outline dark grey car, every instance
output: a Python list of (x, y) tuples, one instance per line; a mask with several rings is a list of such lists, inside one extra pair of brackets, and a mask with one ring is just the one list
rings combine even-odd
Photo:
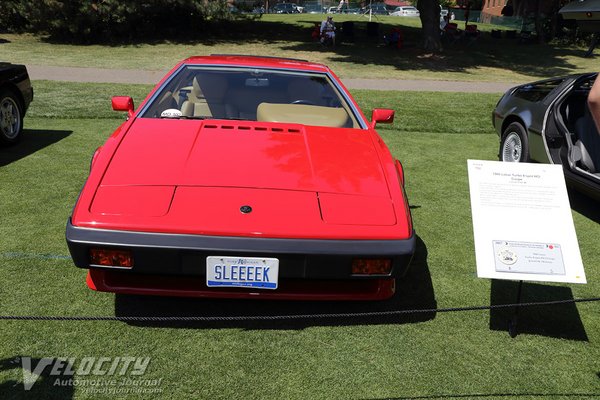
[(592, 85), (597, 77), (595, 72), (539, 81), (515, 87), (507, 91), (499, 101), (493, 113), (493, 124), (500, 138), (500, 146), (499, 157), (501, 161), (520, 162), (537, 162), (563, 165), (566, 180), (569, 185), (600, 200), (600, 138), (587, 106), (587, 98)]
[(276, 4), (272, 9), (272, 13), (281, 14), (292, 14), (299, 13), (299, 11), (295, 4), (291, 3), (279, 3), (281, 4)]
[(31, 101), (33, 100), (33, 92), (27, 70), (24, 65), (17, 65), (9, 63), (0, 62), (0, 145), (15, 143), (19, 138), (23, 129), (23, 119)]

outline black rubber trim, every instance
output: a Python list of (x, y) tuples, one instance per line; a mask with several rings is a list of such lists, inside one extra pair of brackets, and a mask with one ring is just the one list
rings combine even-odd
[(73, 226), (69, 218), (66, 229), (66, 235), (67, 243), (75, 243), (114, 246), (126, 246), (217, 251), (221, 250), (245, 252), (274, 252), (292, 254), (304, 254), (367, 255), (388, 256), (414, 254), (416, 242), (414, 232), (409, 239), (397, 240), (337, 240), (303, 239), (254, 238), (240, 237), (210, 236), (138, 232), (84, 228)]
[(593, 198), (600, 201), (600, 184), (593, 181), (593, 179), (576, 172), (572, 171), (568, 166), (563, 165), (563, 169), (567, 185), (568, 186)]
[[(132, 272), (156, 274), (160, 273), (192, 275), (204, 273), (196, 268), (207, 255), (231, 255), (248, 256), (253, 255), (264, 257), (271, 255), (279, 258), (287, 266), (281, 276), (293, 278), (329, 278), (340, 277), (347, 278), (351, 276), (350, 266), (354, 257), (392, 258), (392, 276), (400, 277), (405, 273), (416, 247), (416, 237), (414, 233), (406, 240), (334, 240), (255, 238), (153, 233), (74, 227), (69, 219), (66, 229), (66, 240), (75, 265), (81, 268), (90, 268), (89, 259), (89, 248), (99, 246), (118, 248), (126, 247), (133, 251), (136, 262)], [(378, 276), (368, 276), (373, 279)]]

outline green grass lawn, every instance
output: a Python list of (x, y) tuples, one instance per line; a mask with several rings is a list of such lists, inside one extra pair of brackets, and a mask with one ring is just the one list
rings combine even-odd
[[(0, 399), (91, 398), (116, 398), (86, 394), (82, 388), (55, 388), (52, 377), (44, 374), (27, 394), (23, 391), (21, 365), (10, 362), (17, 357), (108, 357), (139, 356), (152, 357), (144, 379), (162, 379), (160, 395), (130, 395), (135, 398), (195, 399), (199, 398), (346, 399), (420, 398), (559, 399), (600, 397), (600, 316), (597, 303), (581, 303), (576, 306), (542, 307), (521, 310), (521, 334), (512, 340), (506, 332), (508, 314), (504, 311), (481, 311), (429, 314), (413, 316), (300, 321), (157, 324), (110, 322), (32, 322), (4, 321), (0, 323)], [(398, 109), (396, 122), (379, 130), (395, 156), (403, 162), (406, 171), (407, 191), (420, 244), (409, 275), (400, 283), (398, 296), (389, 301), (370, 304), (224, 301), (121, 296), (90, 291), (84, 284), (85, 272), (72, 266), (64, 239), (64, 225), (87, 174), (91, 154), (123, 120), (123, 115), (110, 111), (110, 94), (132, 94), (138, 103), (150, 87), (141, 85), (65, 84), (54, 82), (34, 82), (38, 94), (25, 121), (26, 133), (18, 147), (0, 149), (0, 314), (7, 315), (257, 315), (367, 311), (500, 304), (514, 301), (516, 284), (476, 278), (466, 165), (467, 158), (495, 160), (499, 142), (491, 127), (490, 114), (498, 95), (358, 91), (354, 94), (365, 111), (379, 105)], [(524, 301), (600, 296), (598, 238), (600, 231), (597, 204), (573, 193), (573, 216), (589, 283), (585, 285), (525, 284)]]
[[(55, 43), (28, 35), (0, 34), (0, 59), (32, 65), (91, 67), (157, 70), (168, 70), (178, 61), (193, 55), (224, 54), (247, 54), (301, 58), (328, 65), (343, 78), (372, 78), (526, 82), (535, 79), (580, 72), (596, 71), (598, 67), (595, 58), (583, 58), (586, 48), (554, 44), (520, 44), (518, 40), (491, 38), (490, 31), (495, 25), (477, 24), (483, 35), (473, 44), (459, 43), (446, 46), (443, 52), (433, 55), (421, 50), (420, 19), (386, 16), (377, 17), (374, 21), (380, 24), (379, 37), (369, 37), (366, 33), (367, 18), (356, 15), (336, 15), (335, 20), (339, 29), (343, 21), (353, 21), (355, 25), (355, 40), (342, 42), (335, 50), (326, 49), (309, 39), (312, 27), (325, 17), (321, 15), (264, 15), (260, 20), (225, 23), (213, 27), (199, 38), (175, 42), (166, 41), (107, 45), (71, 45)], [(382, 36), (394, 26), (401, 27), (405, 40), (405, 47), (399, 51), (382, 46)]]

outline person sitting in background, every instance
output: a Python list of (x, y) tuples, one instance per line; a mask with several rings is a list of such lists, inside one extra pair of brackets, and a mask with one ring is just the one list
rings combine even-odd
[(384, 35), (384, 41), (387, 46), (394, 47), (401, 49), (403, 46), (403, 38), (401, 30), (398, 28), (393, 28), (388, 35)]
[(450, 17), (451, 16), (447, 15), (443, 17), (440, 23), (440, 30), (443, 31), (444, 31), (446, 27), (449, 22)]
[(326, 44), (330, 41), (332, 45), (335, 45), (335, 26), (333, 22), (333, 16), (327, 16), (327, 19), (322, 22), (320, 30), (321, 36), (321, 43)]
[(461, 39), (464, 32), (458, 29), (457, 23), (451, 22), (447, 22), (441, 32), (441, 38), (447, 42), (451, 44)]
[(321, 40), (320, 39), (321, 36), (320, 31), (320, 24), (317, 22), (316, 22), (312, 32), (311, 33), (311, 38), (315, 41)]

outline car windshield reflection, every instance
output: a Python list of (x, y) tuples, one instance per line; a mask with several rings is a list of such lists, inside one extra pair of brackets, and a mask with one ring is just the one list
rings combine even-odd
[(254, 121), (296, 123), (308, 125), (353, 128), (360, 127), (350, 105), (325, 74), (305, 72), (296, 72), (251, 68), (212, 68), (193, 66), (185, 66), (153, 97), (150, 104), (145, 107), (142, 118), (205, 119), (220, 119)]

